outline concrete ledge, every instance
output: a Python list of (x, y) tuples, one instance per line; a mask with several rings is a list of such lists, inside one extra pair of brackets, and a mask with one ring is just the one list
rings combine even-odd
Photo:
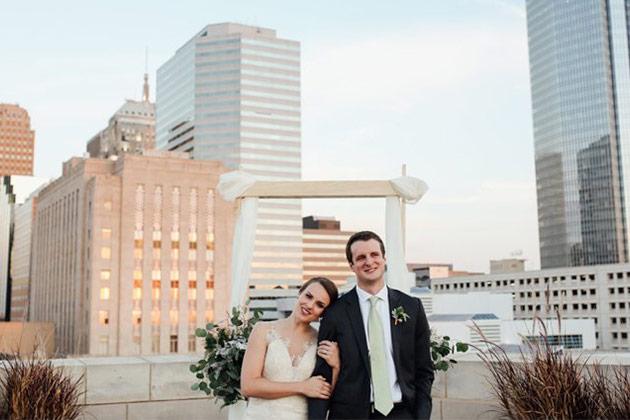
[(106, 404), (98, 405), (86, 406), (80, 419), (83, 420), (112, 420), (127, 419), (127, 404)]
[[(442, 415), (441, 419), (447, 420), (454, 419), (483, 420), (492, 420), (500, 418), (496, 405), (491, 404), (486, 400), (462, 400), (449, 398), (441, 401), (442, 411)], [(437, 417), (432, 418), (437, 419)]]
[(481, 362), (459, 361), (455, 367), (448, 370), (446, 376), (447, 385), (446, 388), (446, 398), (450, 398), (471, 400), (488, 400), (493, 399), (490, 386), (487, 379), (488, 371)]
[(128, 404), (127, 420), (169, 420), (173, 419), (202, 420), (226, 420), (228, 416), (228, 409), (219, 410), (219, 405), (215, 404), (213, 400), (207, 398), (202, 400), (200, 399), (165, 401), (154, 402), (132, 403)]
[(447, 376), (447, 372), (436, 372), (434, 381), (431, 392), (433, 398), (446, 398)]
[(158, 356), (152, 356), (144, 357), (145, 360), (150, 363), (150, 376), (151, 380), (150, 393), (150, 400), (170, 400), (200, 398), (208, 398), (205, 394), (199, 391), (195, 391), (191, 390), (191, 386), (195, 383), (195, 376), (189, 371), (189, 366), (199, 360), (199, 356), (178, 355), (168, 359)]
[(142, 358), (128, 357), (121, 357), (117, 358), (92, 358), (78, 359), (86, 365), (86, 404), (109, 403), (140, 401), (148, 401), (150, 396), (150, 364)]
[[(199, 355), (170, 355), (162, 356), (59, 359), (53, 361), (53, 365), (63, 369), (71, 378), (81, 379), (80, 386), (84, 393), (81, 403), (86, 405), (82, 420), (139, 419), (145, 420), (181, 418), (185, 419), (226, 420), (228, 416), (228, 409), (219, 410), (219, 404), (201, 392), (189, 389), (196, 379), (189, 369), (189, 365), (199, 360)], [(437, 420), (466, 419), (498, 419), (498, 406), (490, 391), (488, 380), (489, 373), (476, 354), (469, 354), (458, 358), (458, 364), (449, 369), (447, 373), (437, 372), (432, 390), (433, 404), (432, 419)], [(630, 359), (621, 354), (595, 354), (605, 367), (613, 364), (630, 365)], [(4, 365), (0, 361), (0, 375)]]

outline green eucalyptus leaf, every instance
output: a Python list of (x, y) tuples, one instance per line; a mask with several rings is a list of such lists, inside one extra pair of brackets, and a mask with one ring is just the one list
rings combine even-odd
[(469, 350), (469, 346), (467, 343), (459, 342), (457, 343), (456, 344), (456, 350), (459, 352), (466, 352)]
[(436, 364), (435, 366), (436, 370), (447, 371), (448, 369), (448, 363), (445, 361), (441, 361), (437, 363)]

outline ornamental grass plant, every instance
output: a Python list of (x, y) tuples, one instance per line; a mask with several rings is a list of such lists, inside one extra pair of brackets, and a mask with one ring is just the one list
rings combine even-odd
[[(476, 347), (479, 352), (479, 356), (488, 370), (491, 389), (499, 405), (497, 411), (501, 418), (520, 419), (630, 419), (630, 371), (625, 366), (604, 366), (598, 363), (590, 363), (588, 357), (564, 351), (561, 347), (550, 344), (545, 323), (541, 318), (535, 318), (534, 322), (541, 327), (539, 335), (536, 339), (525, 341), (525, 347), (521, 349), (515, 360), (499, 345), (484, 339), (485, 349)], [(477, 332), (483, 335), (477, 327)]]
[(53, 366), (51, 360), (41, 360), (33, 358), (25, 359), (16, 357), (0, 362), (0, 419), (15, 420), (73, 420), (78, 418), (82, 412), (82, 408), (79, 404), (79, 399), (82, 394), (79, 384), (82, 378), (72, 379), (64, 375), (62, 370)]

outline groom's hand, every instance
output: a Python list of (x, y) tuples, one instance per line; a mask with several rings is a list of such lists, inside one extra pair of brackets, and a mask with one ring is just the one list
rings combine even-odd
[(301, 393), (307, 397), (313, 398), (324, 399), (329, 399), (331, 392), (331, 386), (326, 380), (323, 376), (315, 376), (307, 379), (301, 382)]

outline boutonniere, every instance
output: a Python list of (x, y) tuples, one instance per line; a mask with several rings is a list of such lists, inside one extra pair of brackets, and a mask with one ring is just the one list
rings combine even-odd
[(394, 321), (394, 325), (398, 325), (400, 323), (406, 322), (410, 317), (405, 311), (403, 307), (401, 306), (397, 306), (399, 307), (394, 308), (391, 313)]

